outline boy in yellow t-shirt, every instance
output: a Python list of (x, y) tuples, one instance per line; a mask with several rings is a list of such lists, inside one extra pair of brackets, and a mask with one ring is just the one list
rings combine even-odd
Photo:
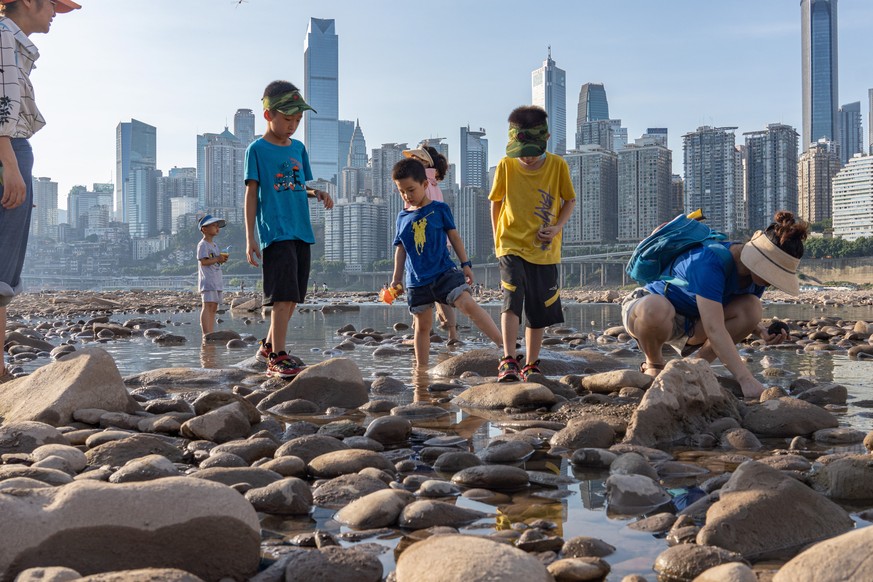
[[(539, 372), (539, 358), (545, 327), (563, 322), (557, 266), (561, 259), (561, 231), (571, 215), (575, 204), (575, 194), (566, 162), (559, 156), (545, 152), (549, 135), (546, 112), (539, 106), (522, 106), (513, 110), (509, 117), (509, 141), (506, 148), (507, 156), (499, 162), (489, 197), (496, 254), (499, 262), (504, 300), (501, 322), (504, 351), (498, 370), (498, 382), (526, 381), (531, 374)], [(516, 343), (522, 310), (526, 317), (525, 343), (526, 347), (526, 364), (520, 370), (516, 353)]]

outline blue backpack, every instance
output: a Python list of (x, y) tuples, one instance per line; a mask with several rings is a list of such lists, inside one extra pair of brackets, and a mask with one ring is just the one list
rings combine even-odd
[(709, 246), (722, 259), (726, 273), (731, 273), (734, 267), (733, 257), (730, 252), (721, 242), (727, 239), (727, 235), (712, 229), (708, 226), (683, 214), (663, 225), (637, 245), (626, 267), (627, 274), (642, 285), (661, 280), (677, 286), (687, 286), (687, 282), (666, 274), (676, 258), (688, 250), (701, 245)]

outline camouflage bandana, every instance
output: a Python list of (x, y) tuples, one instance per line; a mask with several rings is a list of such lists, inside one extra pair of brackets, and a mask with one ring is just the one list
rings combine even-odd
[(511, 158), (528, 157), (537, 157), (542, 155), (546, 151), (549, 134), (548, 125), (544, 123), (535, 127), (523, 129), (511, 124), (509, 131), (509, 141), (506, 147), (506, 155)]
[(277, 111), (285, 115), (293, 115), (308, 110), (318, 113), (304, 101), (299, 91), (293, 91), (269, 97), (265, 97), (261, 100), (265, 111)]

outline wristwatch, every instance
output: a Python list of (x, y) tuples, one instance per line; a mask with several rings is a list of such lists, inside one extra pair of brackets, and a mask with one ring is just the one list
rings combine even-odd
[(463, 267), (468, 267), (472, 268), (473, 265), (471, 261), (468, 260), (461, 263), (460, 265), (463, 269)]

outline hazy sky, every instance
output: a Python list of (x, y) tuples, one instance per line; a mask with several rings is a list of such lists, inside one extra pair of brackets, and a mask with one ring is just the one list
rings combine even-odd
[[(195, 134), (221, 131), (239, 107), (256, 111), (256, 133), (264, 131), (259, 99), (267, 82), (281, 78), (303, 85), (303, 43), (310, 17), (335, 19), (339, 38), (340, 118), (360, 120), (369, 150), (386, 142), (416, 143), (424, 137), (448, 137), (451, 162), (457, 162), (460, 126), (485, 127), (490, 147), (489, 165), (495, 165), (504, 152), (509, 110), (531, 101), (530, 72), (543, 64), (550, 44), (554, 61), (567, 73), (567, 144), (573, 147), (579, 87), (586, 82), (605, 83), (611, 117), (622, 119), (632, 141), (650, 127), (668, 127), (675, 172), (682, 173), (682, 135), (702, 125), (738, 126), (737, 135), (779, 122), (801, 128), (800, 1), (796, 0), (574, 0), (570, 1), (462, 0), (423, 2), (316, 0), (81, 0), (84, 9), (56, 17), (49, 35), (32, 35), (42, 55), (32, 76), (39, 105), (49, 124), (33, 138), (36, 158), (35, 174), (58, 181), (60, 207), (72, 185), (115, 180), (115, 126), (132, 118), (157, 126), (158, 169), (196, 165)], [(865, 129), (867, 122), (867, 89), (873, 86), (873, 70), (869, 42), (873, 3), (869, 0), (839, 0), (840, 104), (861, 100)]]

